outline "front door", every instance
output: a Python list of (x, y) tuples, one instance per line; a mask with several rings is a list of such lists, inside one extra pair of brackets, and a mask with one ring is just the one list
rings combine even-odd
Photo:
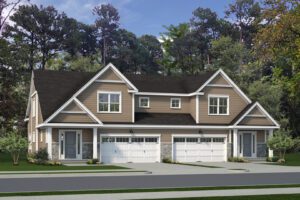
[(65, 158), (68, 159), (76, 159), (76, 131), (66, 131), (65, 134)]
[(243, 136), (243, 157), (252, 157), (252, 133), (244, 133)]

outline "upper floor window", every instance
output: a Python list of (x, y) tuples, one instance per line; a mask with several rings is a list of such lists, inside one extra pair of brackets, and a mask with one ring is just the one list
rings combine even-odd
[(229, 113), (229, 97), (227, 96), (209, 96), (209, 114), (212, 115), (228, 115)]
[(139, 107), (144, 108), (149, 108), (150, 106), (150, 101), (149, 97), (139, 97)]
[(181, 107), (181, 98), (171, 98), (170, 105), (171, 109), (172, 108), (180, 109)]
[(105, 113), (121, 113), (121, 92), (98, 92), (98, 112)]
[(33, 117), (35, 117), (36, 113), (36, 100), (34, 97), (32, 100), (32, 105), (31, 106), (32, 110), (31, 108), (32, 116)]

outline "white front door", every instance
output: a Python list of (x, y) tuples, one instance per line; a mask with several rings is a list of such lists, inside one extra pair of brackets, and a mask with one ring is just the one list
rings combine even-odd
[(217, 162), (226, 161), (226, 137), (201, 137), (198, 135), (187, 137), (183, 137), (173, 136), (173, 160), (177, 162)]
[(160, 136), (150, 136), (152, 135), (147, 136), (135, 134), (135, 136), (124, 136), (120, 135), (116, 136), (112, 135), (106, 136), (101, 136), (100, 152), (101, 158), (101, 162), (106, 163), (126, 163), (130, 162), (137, 163), (143, 163), (160, 162)]

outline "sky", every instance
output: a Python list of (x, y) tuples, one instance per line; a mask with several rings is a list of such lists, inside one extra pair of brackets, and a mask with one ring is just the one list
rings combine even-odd
[(39, 5), (41, 4), (45, 6), (52, 5), (58, 10), (67, 14), (67, 15), (87, 24), (92, 24), (95, 20), (95, 16), (91, 13), (94, 6), (106, 3), (110, 3), (119, 10), (121, 27), (126, 29), (134, 33), (138, 36), (145, 34), (151, 34), (157, 36), (166, 31), (163, 26), (172, 24), (176, 25), (184, 22), (188, 22), (192, 15), (193, 10), (199, 7), (208, 8), (216, 12), (220, 17), (224, 17), (224, 12), (228, 6), (233, 0), (30, 0), (30, 2)]

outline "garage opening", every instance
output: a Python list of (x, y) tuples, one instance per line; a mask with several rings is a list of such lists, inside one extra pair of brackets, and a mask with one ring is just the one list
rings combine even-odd
[(173, 160), (177, 162), (219, 162), (226, 161), (226, 137), (197, 137), (173, 137)]
[(141, 163), (160, 162), (160, 136), (141, 136), (137, 135), (135, 136), (101, 136), (100, 152), (101, 162), (106, 163), (127, 163), (131, 162), (136, 163)]

